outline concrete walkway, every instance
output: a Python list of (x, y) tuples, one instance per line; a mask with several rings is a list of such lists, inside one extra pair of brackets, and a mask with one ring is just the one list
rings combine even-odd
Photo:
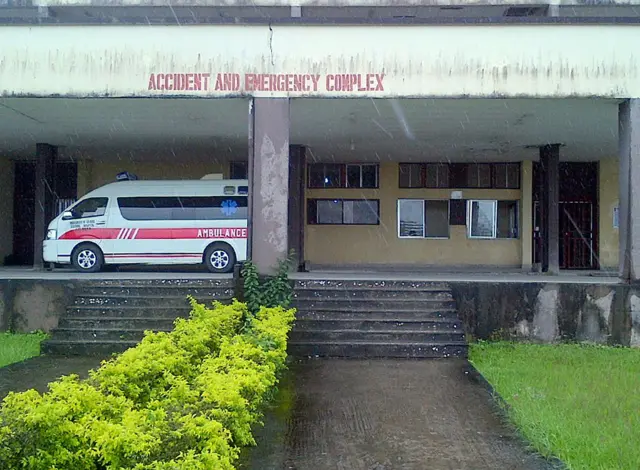
[(244, 454), (241, 468), (255, 470), (401, 470), (508, 470), (539, 470), (553, 468), (550, 464), (526, 451), (523, 444), (506, 428), (496, 413), (487, 391), (466, 373), (466, 360), (311, 360), (295, 364), (281, 386), (277, 402), (266, 416), (265, 427), (258, 431), (258, 446)]

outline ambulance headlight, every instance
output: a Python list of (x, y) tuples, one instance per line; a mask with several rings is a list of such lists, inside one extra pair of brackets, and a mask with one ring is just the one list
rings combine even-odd
[(57, 238), (57, 234), (56, 230), (48, 230), (47, 235), (47, 240), (54, 240)]

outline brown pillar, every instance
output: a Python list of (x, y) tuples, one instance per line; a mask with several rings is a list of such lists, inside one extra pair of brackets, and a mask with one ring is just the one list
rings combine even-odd
[(36, 164), (35, 187), (34, 252), (34, 268), (43, 268), (43, 252), (42, 254), (43, 241), (46, 235), (47, 228), (53, 217), (55, 200), (54, 199), (54, 183), (55, 161), (58, 153), (57, 147), (47, 144), (36, 144)]
[(294, 254), (294, 264), (293, 268), (298, 271), (303, 269), (304, 263), (304, 234), (305, 222), (304, 218), (305, 198), (305, 178), (306, 158), (305, 147), (298, 145), (292, 145), (290, 148), (289, 171), (289, 199), (288, 222), (288, 239), (289, 251), (293, 250)]
[(551, 144), (540, 147), (540, 167), (542, 174), (542, 222), (543, 256), (542, 263), (543, 271), (558, 275), (560, 262), (559, 253), (559, 153), (560, 144)]
[(636, 282), (640, 280), (640, 99), (632, 99), (619, 104), (619, 163), (620, 167), (619, 176), (619, 266), (620, 276), (627, 281)]
[(289, 100), (285, 98), (253, 98), (250, 115), (249, 159), (250, 209), (250, 228), (249, 232), (250, 256), (261, 274), (271, 274), (279, 261), (288, 255), (289, 168), (289, 131), (290, 121)]

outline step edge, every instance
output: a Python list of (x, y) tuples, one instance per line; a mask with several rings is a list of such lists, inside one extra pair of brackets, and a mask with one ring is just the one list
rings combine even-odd
[(425, 342), (413, 342), (391, 341), (366, 341), (352, 340), (348, 341), (334, 340), (329, 341), (289, 341), (287, 345), (292, 345), (296, 346), (301, 345), (305, 345), (330, 346), (328, 345), (343, 346), (367, 345), (376, 346), (419, 346), (423, 347), (436, 346), (444, 346), (467, 347), (469, 346), (466, 342), (446, 341), (439, 342), (435, 341)]
[(409, 335), (418, 334), (427, 334), (431, 335), (438, 334), (457, 334), (464, 335), (464, 332), (455, 329), (449, 330), (375, 330), (344, 329), (338, 330), (294, 330), (291, 332), (297, 334), (302, 333), (325, 334), (340, 334), (347, 333), (370, 334), (411, 334)]
[[(175, 319), (168, 318), (148, 317), (60, 317), (59, 321), (67, 320), (90, 321), (130, 321), (134, 320), (139, 321), (175, 321)], [(178, 319), (183, 317), (177, 317)]]

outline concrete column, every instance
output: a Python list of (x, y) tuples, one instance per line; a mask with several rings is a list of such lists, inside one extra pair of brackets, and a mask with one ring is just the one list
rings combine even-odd
[(640, 99), (630, 99), (619, 105), (619, 163), (620, 167), (619, 176), (619, 251), (620, 274), (622, 278), (631, 282), (636, 282), (640, 280)]
[(249, 232), (250, 256), (261, 274), (271, 274), (279, 261), (288, 255), (289, 168), (289, 138), (290, 116), (289, 100), (285, 98), (254, 98), (250, 112), (249, 159), (250, 201), (250, 228)]
[(521, 164), (521, 197), (520, 220), (520, 231), (522, 251), (522, 269), (528, 271), (532, 269), (533, 259), (532, 261), (533, 239), (533, 216), (532, 212), (533, 208), (533, 161), (523, 161)]
[(289, 251), (293, 250), (295, 254), (294, 269), (301, 270), (304, 264), (304, 254), (305, 202), (305, 178), (306, 158), (305, 147), (298, 145), (291, 145), (290, 149), (289, 172), (289, 200), (288, 223), (288, 239)]
[(544, 271), (554, 274), (559, 274), (559, 148), (559, 144), (551, 144), (540, 147), (540, 160), (543, 177), (542, 198), (543, 245), (544, 245), (542, 265)]
[(54, 209), (54, 182), (55, 162), (58, 151), (57, 147), (47, 144), (36, 144), (36, 164), (35, 187), (34, 253), (34, 267), (39, 268), (43, 267), (42, 247), (48, 225), (53, 217)]

